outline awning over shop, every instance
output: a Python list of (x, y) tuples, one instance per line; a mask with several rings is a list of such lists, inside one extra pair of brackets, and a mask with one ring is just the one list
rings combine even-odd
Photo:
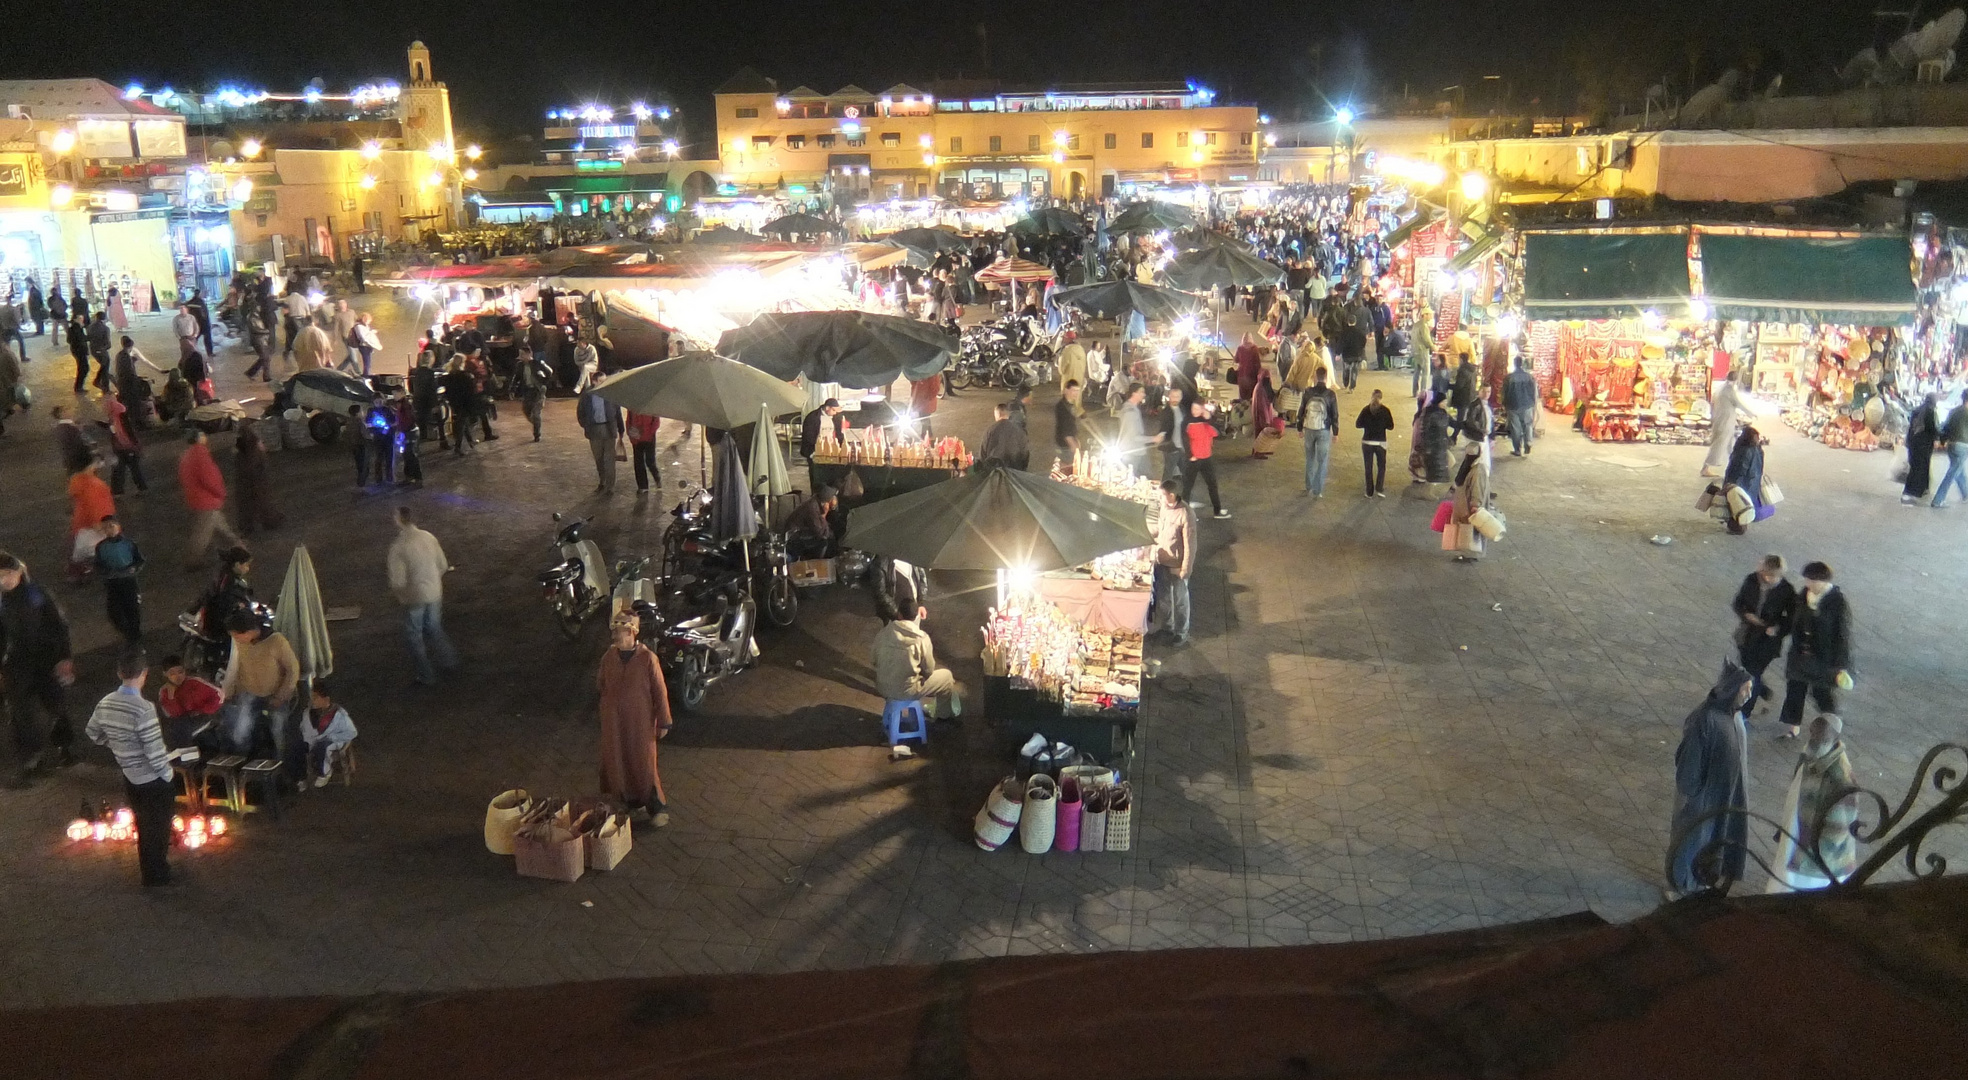
[(1916, 305), (1909, 242), (1905, 236), (1829, 236), (1721, 234), (1698, 229), (1705, 297), (1716, 318), (1768, 322), (1870, 326), (1904, 325), (1913, 321)]
[(1441, 218), (1445, 212), (1440, 208), (1424, 203), (1417, 214), (1388, 233), (1385, 239), (1385, 248), (1391, 252), (1405, 242), (1415, 232), (1432, 224)]
[(1524, 305), (1527, 318), (1547, 320), (1631, 318), (1651, 308), (1670, 315), (1684, 312), (1691, 295), (1686, 228), (1644, 233), (1585, 232), (1525, 234), (1524, 275)]
[(555, 204), (551, 198), (543, 193), (528, 191), (475, 191), (469, 198), (473, 202), (486, 207), (536, 207), (553, 208)]
[(549, 192), (580, 195), (604, 195), (657, 193), (665, 191), (668, 179), (668, 173), (646, 173), (640, 174), (590, 176), (568, 175), (545, 175), (528, 178), (525, 190), (534, 193)]
[(1450, 259), (1443, 269), (1452, 272), (1460, 272), (1469, 268), (1498, 251), (1506, 241), (1506, 233), (1501, 229), (1488, 226), (1482, 226), (1470, 245)]

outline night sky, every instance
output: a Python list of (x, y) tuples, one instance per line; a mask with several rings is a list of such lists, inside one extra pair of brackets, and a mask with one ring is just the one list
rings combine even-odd
[[(428, 43), (467, 137), (522, 133), (539, 128), (546, 108), (584, 101), (670, 100), (703, 124), (714, 86), (747, 64), (791, 87), (802, 82), (827, 93), (850, 81), (874, 91), (900, 81), (985, 75), (1016, 82), (1190, 78), (1216, 89), (1221, 100), (1258, 103), (1280, 118), (1325, 116), (1331, 102), (1411, 92), (1430, 100), (1458, 84), (1470, 110), (1523, 109), (1533, 99), (1549, 112), (1583, 100), (1631, 100), (1667, 75), (1680, 95), (1734, 63), (1756, 67), (1758, 84), (1780, 71), (1790, 92), (1824, 87), (1832, 68), (1866, 44), (1889, 41), (1902, 27), (1870, 15), (1877, 4), (1845, 0), (1803, 5), (1777, 0), (1668, 0), (1646, 5), (1518, 0), (1470, 3), (1382, 0), (1353, 6), (1262, 0), (1207, 5), (1193, 0), (1081, 0), (1077, 3), (999, 0), (963, 7), (939, 3), (773, 3), (745, 0), (680, 5), (594, 0), (564, 4), (484, 0), (476, 3), (314, 4), (273, 3), (118, 5), (98, 18), (53, 16), (81, 9), (47, 5), (27, 36), (12, 37), (5, 78), (95, 76), (119, 83), (208, 88), (224, 83), (289, 91), (320, 75), (332, 91), (379, 78), (404, 79), (403, 47), (417, 37)], [(1926, 5), (1923, 22), (1950, 5)]]

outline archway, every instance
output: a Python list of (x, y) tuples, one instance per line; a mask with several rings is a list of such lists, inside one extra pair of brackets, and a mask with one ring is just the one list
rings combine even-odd
[(1078, 171), (1072, 171), (1068, 179), (1068, 198), (1072, 201), (1080, 201), (1086, 196), (1086, 184), (1085, 175)]
[(689, 174), (684, 180), (680, 188), (683, 200), (686, 205), (693, 205), (703, 198), (716, 192), (717, 184), (715, 180), (708, 172), (696, 171)]

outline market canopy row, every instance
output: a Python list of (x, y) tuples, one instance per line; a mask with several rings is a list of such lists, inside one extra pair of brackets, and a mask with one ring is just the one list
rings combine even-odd
[(1895, 326), (1912, 322), (1916, 301), (1909, 242), (1904, 236), (1762, 232), (1712, 229), (1698, 226), (1626, 231), (1532, 232), (1524, 233), (1524, 310), (1528, 318), (1554, 320), (1632, 318), (1651, 310), (1666, 315), (1680, 314), (1699, 296), (1715, 318), (1814, 325)]

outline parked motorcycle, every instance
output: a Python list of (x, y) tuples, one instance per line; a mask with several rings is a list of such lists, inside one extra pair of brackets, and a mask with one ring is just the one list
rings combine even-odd
[(798, 594), (790, 569), (791, 561), (784, 533), (764, 529), (741, 545), (738, 541), (718, 541), (711, 536), (708, 515), (708, 492), (700, 492), (696, 497), (684, 500), (674, 512), (675, 520), (665, 537), (665, 574), (696, 572), (749, 575), (747, 593), (758, 601), (771, 625), (782, 628), (793, 626), (798, 616)]
[[(208, 636), (203, 629), (203, 609), (196, 609), (179, 613), (177, 624), (182, 636), (178, 652), (188, 671), (198, 676), (216, 679), (223, 675), (229, 663), (233, 642), (229, 635), (222, 632), (215, 636)], [(254, 601), (247, 608), (258, 620), (262, 629), (271, 630), (274, 618), (274, 608)]]
[[(597, 545), (582, 534), (592, 518), (583, 518), (568, 523), (558, 531), (554, 543), (563, 561), (537, 576), (545, 597), (552, 605), (556, 623), (567, 640), (578, 642), (587, 621), (608, 608), (611, 595), (607, 566)], [(560, 522), (563, 515), (555, 513), (552, 520)]]
[(760, 655), (754, 637), (757, 610), (740, 577), (724, 576), (708, 610), (673, 620), (657, 604), (644, 602), (635, 605), (643, 624), (644, 638), (661, 661), (672, 693), (683, 710), (693, 713), (700, 707), (710, 687), (754, 665)]

